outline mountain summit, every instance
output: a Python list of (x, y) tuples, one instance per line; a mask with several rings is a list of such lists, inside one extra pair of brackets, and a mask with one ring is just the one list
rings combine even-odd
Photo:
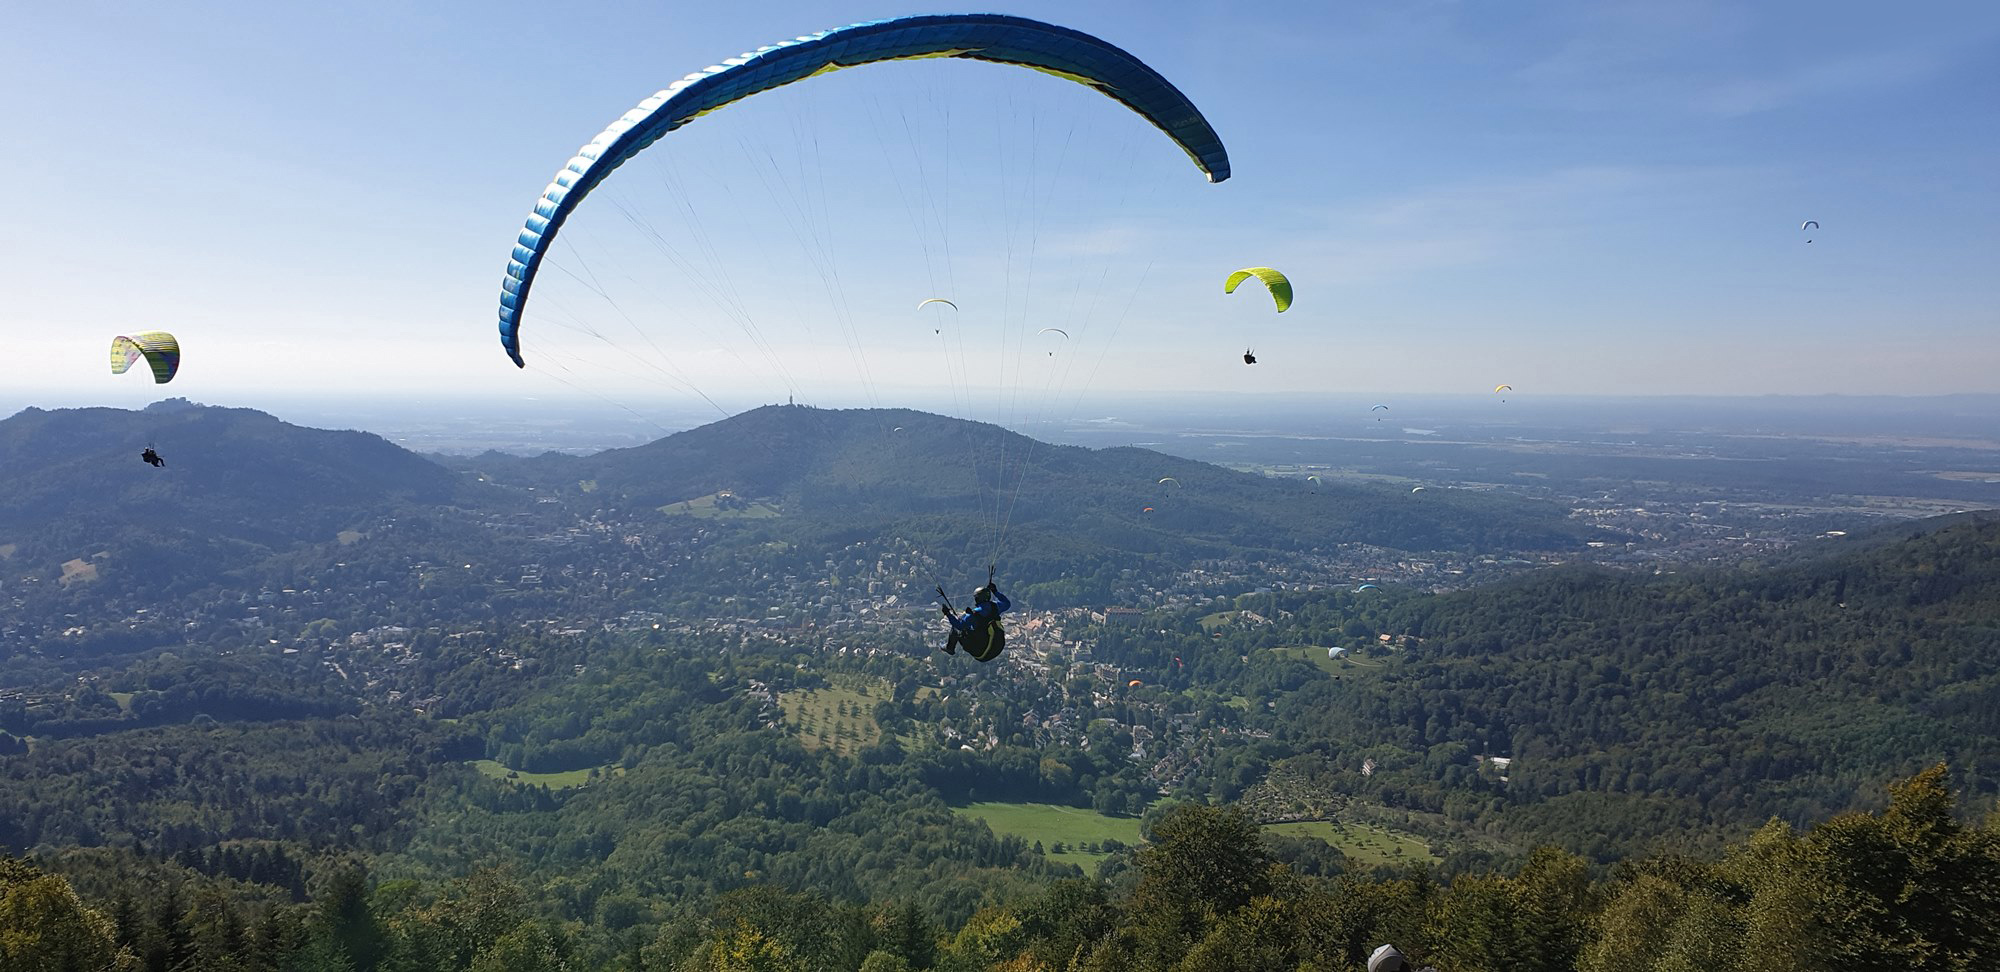
[(1162, 549), (1176, 541), (1299, 550), (1356, 542), (1405, 550), (1551, 550), (1578, 547), (1583, 540), (1557, 507), (1502, 496), (1438, 489), (1414, 495), (1403, 485), (1356, 485), (1257, 475), (1133, 447), (1100, 449), (1048, 444), (994, 425), (902, 409), (833, 410), (773, 404), (639, 446), (579, 457), (550, 454), (527, 460), (488, 454), (474, 464), (499, 481), (535, 485), (609, 506), (665, 507), (724, 492), (768, 501), (786, 514), (829, 517), (941, 515), (1012, 531), (1040, 532), (1141, 550)]

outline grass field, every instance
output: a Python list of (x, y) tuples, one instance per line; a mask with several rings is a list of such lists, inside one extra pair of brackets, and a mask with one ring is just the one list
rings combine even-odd
[[(1049, 859), (1077, 865), (1090, 874), (1098, 861), (1109, 855), (1101, 851), (1087, 851), (1080, 848), (1114, 839), (1131, 846), (1141, 843), (1140, 822), (1137, 818), (1108, 816), (1086, 809), (1036, 803), (1006, 803), (982, 802), (954, 810), (959, 815), (984, 821), (996, 834), (1018, 836), (1032, 844), (1039, 841)], [(1054, 852), (1053, 848), (1059, 842), (1067, 848), (1062, 852)]]
[(882, 731), (873, 714), (875, 705), (892, 697), (892, 688), (886, 680), (877, 677), (848, 674), (830, 675), (828, 687), (781, 693), (779, 701), (787, 722), (807, 748), (830, 748), (843, 755), (853, 755), (881, 739)]
[(1235, 622), (1239, 612), (1231, 610), (1212, 613), (1199, 618), (1197, 622), (1204, 631), (1211, 631)]
[(135, 694), (131, 692), (108, 692), (107, 694), (117, 703), (122, 711), (128, 713), (131, 711), (131, 704)]
[[(585, 785), (589, 782), (592, 768), (550, 773), (542, 773), (523, 771), (513, 771), (493, 760), (482, 759), (473, 761), (473, 766), (482, 774), (493, 778), (506, 780), (521, 785), (545, 785), (554, 789), (561, 789)], [(597, 770), (604, 776), (623, 775), (623, 768), (601, 767)]]
[(1273, 649), (1274, 653), (1284, 657), (1299, 658), (1313, 664), (1329, 674), (1342, 676), (1368, 674), (1381, 667), (1383, 662), (1357, 657), (1351, 650), (1337, 659), (1328, 659), (1326, 647), (1284, 647)]
[(79, 558), (62, 563), (62, 574), (59, 581), (65, 587), (73, 583), (87, 582), (96, 580), (98, 576), (97, 566)]
[(1436, 864), (1440, 861), (1419, 838), (1372, 825), (1331, 821), (1266, 824), (1263, 829), (1268, 833), (1317, 838), (1336, 847), (1354, 864), (1364, 869), (1384, 864), (1395, 866), (1418, 862)]
[(658, 508), (661, 513), (716, 519), (747, 519), (770, 518), (780, 516), (781, 512), (776, 506), (760, 501), (748, 501), (747, 506), (729, 509), (719, 508), (717, 503), (722, 494), (717, 493), (665, 505)]

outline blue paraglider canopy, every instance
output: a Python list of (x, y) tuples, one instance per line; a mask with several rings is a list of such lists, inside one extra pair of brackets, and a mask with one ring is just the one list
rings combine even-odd
[(974, 59), (1029, 68), (1087, 85), (1126, 105), (1170, 137), (1213, 183), (1230, 178), (1229, 159), (1217, 134), (1190, 100), (1160, 74), (1129, 53), (1090, 34), (1025, 18), (996, 14), (918, 15), (863, 23), (779, 42), (729, 59), (676, 81), (634, 107), (581, 148), (546, 188), (518, 237), (504, 280), (498, 319), (502, 344), (517, 366), (523, 366), (518, 333), (527, 299), (538, 270), (560, 227), (586, 196), (614, 170), (665, 135), (700, 116), (757, 93), (839, 69), (886, 61), (944, 57)]

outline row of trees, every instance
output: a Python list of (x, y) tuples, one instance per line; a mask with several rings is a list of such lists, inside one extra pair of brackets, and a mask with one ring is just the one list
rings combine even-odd
[(651, 918), (653, 902), (624, 901), (616, 932), (539, 915), (518, 883), (490, 870), (434, 888), (399, 880), (370, 886), (358, 867), (332, 869), (310, 905), (241, 906), (210, 882), (168, 887), (139, 906), (121, 892), (107, 909), (90, 908), (63, 879), (20, 861), (0, 861), (0, 968), (394, 972), (613, 970), (620, 972), (1113, 972), (1267, 972), (1274, 969), (1358, 970), (1384, 941), (1447, 972), (1673, 972), (1687, 969), (1804, 972), (1915, 968), (1968, 972), (1993, 968), (2000, 954), (2000, 826), (1961, 822), (1942, 765), (1895, 786), (1883, 812), (1840, 816), (1800, 833), (1776, 821), (1716, 858), (1659, 858), (1625, 864), (1611, 879), (1594, 880), (1582, 858), (1539, 849), (1515, 871), (1466, 874), (1444, 883), (1418, 871), (1398, 878), (1316, 878), (1275, 860), (1254, 823), (1236, 810), (1189, 803), (1160, 817), (1130, 868), (1104, 879), (1058, 879), (946, 926), (909, 900), (886, 895), (860, 900), (818, 889), (744, 888)]

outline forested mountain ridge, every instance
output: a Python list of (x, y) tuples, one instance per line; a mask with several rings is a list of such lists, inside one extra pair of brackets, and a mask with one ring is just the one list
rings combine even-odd
[[(138, 412), (110, 409), (27, 410), (0, 422), (0, 596), (15, 608), (0, 624), (0, 657), (27, 641), (51, 649), (56, 631), (134, 649), (180, 643), (221, 619), (250, 631), (288, 612), (302, 621), (410, 625), (459, 616), (471, 606), (544, 618), (558, 603), (587, 624), (632, 609), (657, 610), (662, 559), (681, 546), (733, 553), (689, 561), (671, 588), (688, 608), (711, 613), (731, 594), (799, 601), (797, 588), (731, 591), (751, 569), (775, 585), (853, 545), (891, 542), (931, 574), (906, 578), (881, 593), (906, 595), (998, 562), (1020, 592), (1047, 606), (1116, 602), (1144, 588), (1163, 589), (1190, 568), (1230, 559), (1234, 578), (1309, 565), (1332, 554), (1373, 564), (1378, 549), (1453, 550), (1463, 559), (1493, 551), (1578, 549), (1582, 532), (1554, 505), (1465, 491), (1336, 486), (1254, 476), (1131, 448), (1096, 450), (1051, 446), (989, 426), (902, 410), (833, 411), (771, 406), (631, 449), (580, 458), (556, 455), (432, 461), (367, 433), (303, 429), (251, 410), (197, 406), (175, 399)], [(168, 460), (159, 470), (136, 459), (149, 442)], [(297, 632), (282, 623), (267, 636), (283, 641)], [(747, 517), (717, 503), (749, 506)]]
[[(2000, 519), (1963, 518), (1946, 527), (1774, 569), (1693, 572), (1658, 577), (1567, 567), (1468, 591), (1403, 601), (1375, 622), (1406, 644), (1379, 680), (1316, 681), (1278, 703), (1287, 739), (1302, 750), (1368, 751), (1369, 743), (1389, 748), (1382, 775), (1389, 781), (1428, 778), (1405, 798), (1472, 820), (1503, 813), (1515, 831), (1613, 858), (1664, 835), (1751, 825), (1774, 814), (1799, 823), (1841, 811), (1888, 780), (1939, 760), (1952, 763), (1968, 793), (1989, 800), (2000, 788)], [(1507, 757), (1501, 787), (1509, 802), (1502, 812), (1449, 792), (1476, 778), (1472, 757)], [(1578, 845), (1580, 823), (1598, 836)]]
[(798, 406), (766, 406), (640, 446), (576, 458), (553, 453), (527, 460), (488, 454), (471, 465), (503, 482), (530, 483), (598, 503), (664, 507), (721, 491), (774, 500), (788, 514), (812, 517), (947, 517), (965, 521), (993, 520), (1031, 536), (1080, 538), (1141, 552), (1172, 549), (1175, 543), (1293, 550), (1357, 542), (1409, 551), (1580, 549), (1584, 536), (1555, 505), (1467, 492), (1365, 486), (1266, 478), (1134, 447), (1095, 449), (1047, 444), (996, 426), (902, 409), (825, 410)]
[[(437, 504), (451, 502), (460, 488), (458, 476), (369, 432), (314, 430), (288, 424), (256, 410), (194, 405), (171, 400), (138, 412), (106, 408), (42, 410), (31, 407), (0, 422), (0, 531), (12, 532), (60, 520), (83, 526), (113, 520), (164, 523), (192, 529), (224, 527), (277, 540), (330, 537), (329, 523), (342, 514), (402, 502)], [(138, 461), (139, 452), (151, 444), (167, 459), (167, 466), (156, 470)]]
[[(983, 519), (1048, 533), (1084, 531), (1146, 550), (1169, 549), (1175, 541), (1299, 547), (1361, 542), (1411, 551), (1553, 549), (1580, 547), (1581, 535), (1553, 505), (1439, 489), (1414, 498), (1402, 489), (1272, 480), (1136, 448), (1091, 449), (1046, 444), (990, 425), (897, 409), (834, 411), (792, 406), (767, 406), (633, 448), (577, 457), (551, 453), (534, 459), (497, 455), (448, 462), (505, 483), (537, 486), (578, 506), (662, 507), (720, 492), (780, 500), (786, 514), (835, 519), (854, 516)], [(174, 399), (138, 412), (102, 408), (23, 411), (0, 422), (0, 543), (19, 543), (50, 527), (71, 539), (139, 525), (188, 530), (267, 545), (327, 539), (359, 516), (402, 505), (511, 510), (525, 499), (519, 491), (491, 489), (369, 433), (296, 427), (254, 410), (195, 405)], [(137, 462), (138, 451), (151, 444), (168, 459), (162, 470)]]
[[(370, 433), (297, 427), (255, 410), (195, 405), (175, 398), (138, 411), (105, 408), (25, 410), (0, 422), (0, 602), (14, 600), (13, 623), (33, 623), (56, 613), (89, 623), (114, 610), (121, 614), (173, 604), (194, 608), (188, 597), (235, 587), (238, 596), (289, 583), (280, 576), (251, 577), (268, 558), (307, 546), (335, 547), (343, 531), (364, 529), (411, 509), (445, 510), (463, 504), (503, 510), (526, 501), (463, 477)], [(167, 462), (161, 469), (140, 462), (139, 453), (151, 444)]]

